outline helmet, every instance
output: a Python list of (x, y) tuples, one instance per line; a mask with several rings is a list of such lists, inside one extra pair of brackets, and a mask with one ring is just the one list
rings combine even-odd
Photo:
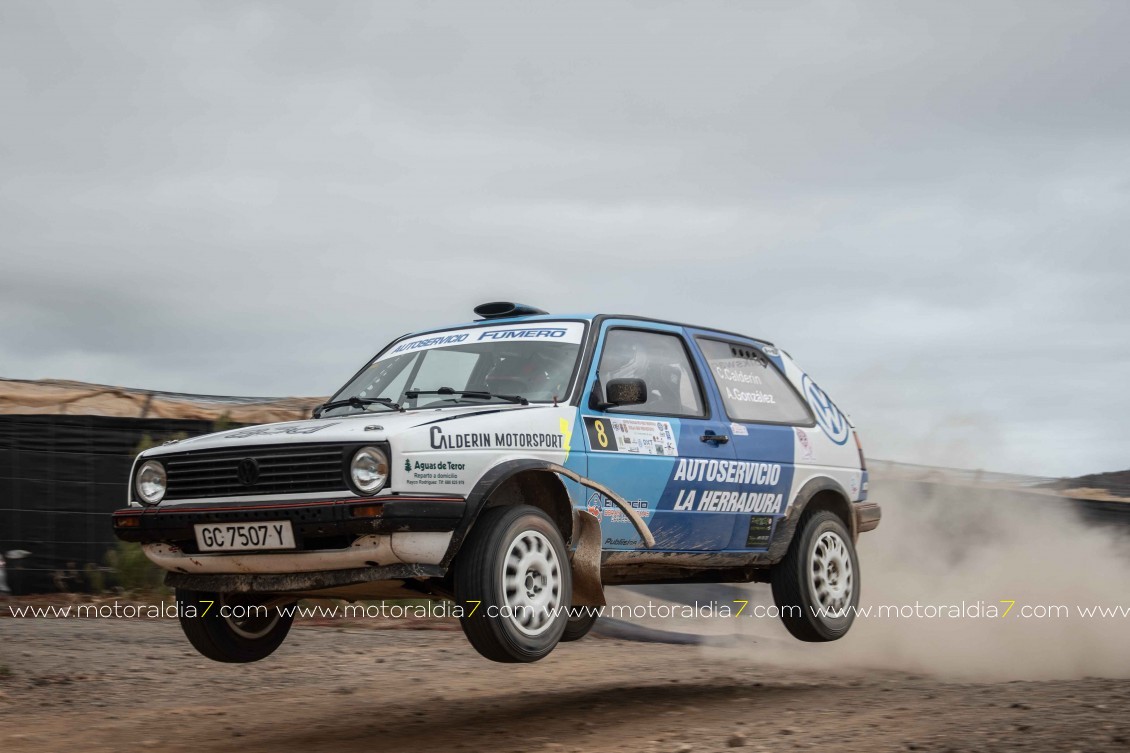
[(550, 350), (531, 344), (517, 350), (498, 354), (494, 363), (484, 378), (486, 389), (492, 393), (518, 395), (534, 400), (546, 400), (564, 397), (572, 374), (573, 358), (561, 358), (557, 350)]
[(642, 378), (647, 371), (650, 359), (646, 351), (635, 338), (610, 340), (611, 347), (606, 348), (600, 364), (601, 379), (605, 381), (617, 378)]
[(488, 392), (499, 394), (512, 394), (525, 396), (530, 390), (534, 383), (545, 380), (545, 372), (538, 369), (532, 358), (515, 352), (506, 352), (498, 355), (493, 365), (484, 378)]

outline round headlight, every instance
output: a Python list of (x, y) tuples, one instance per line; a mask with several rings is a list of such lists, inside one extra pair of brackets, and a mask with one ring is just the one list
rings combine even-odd
[(384, 451), (376, 447), (363, 447), (355, 453), (350, 465), (350, 474), (351, 480), (357, 491), (366, 494), (372, 494), (379, 490), (387, 481), (389, 472), (389, 464), (388, 459)]
[(166, 493), (167, 482), (165, 469), (161, 463), (155, 460), (149, 460), (142, 464), (136, 475), (135, 486), (138, 496), (142, 502), (152, 505), (159, 503)]

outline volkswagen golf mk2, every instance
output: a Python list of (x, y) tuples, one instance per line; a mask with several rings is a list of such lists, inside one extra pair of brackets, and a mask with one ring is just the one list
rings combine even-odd
[(495, 302), (478, 307), (472, 323), (401, 337), (379, 353), (308, 420), (242, 428), (170, 443), (140, 453), (131, 472), (129, 505), (113, 515), (117, 537), (142, 544), (149, 559), (164, 568), (182, 606), (181, 625), (194, 648), (216, 661), (258, 661), (278, 648), (290, 629), (293, 610), (280, 609), (301, 598), (454, 600), (467, 639), (484, 656), (495, 661), (522, 662), (544, 658), (560, 641), (581, 638), (593, 624), (592, 607), (604, 605), (603, 585), (690, 582), (768, 582), (788, 630), (801, 641), (834, 641), (849, 629), (860, 589), (857, 535), (878, 526), (880, 510), (867, 500), (868, 479), (863, 453), (852, 425), (824, 391), (781, 349), (762, 339), (714, 329), (621, 315), (552, 316), (530, 306)]

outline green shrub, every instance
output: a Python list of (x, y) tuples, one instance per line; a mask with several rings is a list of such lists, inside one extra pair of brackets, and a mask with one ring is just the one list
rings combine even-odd
[(145, 432), (134, 449), (134, 456), (157, 445), (159, 443), (149, 434)]
[(100, 594), (106, 592), (106, 584), (104, 571), (93, 563), (87, 563), (84, 569), (89, 592), (95, 594)]
[(152, 563), (145, 555), (140, 544), (128, 542), (118, 541), (113, 549), (106, 553), (106, 564), (113, 570), (116, 586), (128, 592), (151, 592), (162, 589), (164, 571)]
[(155, 439), (148, 433), (143, 434), (137, 445), (135, 446), (134, 451), (135, 456), (153, 447), (158, 446), (172, 440), (182, 440), (188, 438), (188, 434), (184, 432), (177, 432), (160, 439)]

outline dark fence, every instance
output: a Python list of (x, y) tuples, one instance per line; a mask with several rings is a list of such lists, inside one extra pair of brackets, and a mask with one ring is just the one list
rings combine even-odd
[(133, 459), (143, 442), (159, 443), (178, 435), (198, 435), (214, 430), (211, 421), (127, 418), (80, 415), (0, 415), (0, 552), (25, 551), (31, 555), (7, 562), (8, 583), (15, 594), (58, 590), (60, 586), (82, 589), (86, 570), (104, 566), (107, 550), (114, 546), (109, 513), (126, 504), (128, 477)]

